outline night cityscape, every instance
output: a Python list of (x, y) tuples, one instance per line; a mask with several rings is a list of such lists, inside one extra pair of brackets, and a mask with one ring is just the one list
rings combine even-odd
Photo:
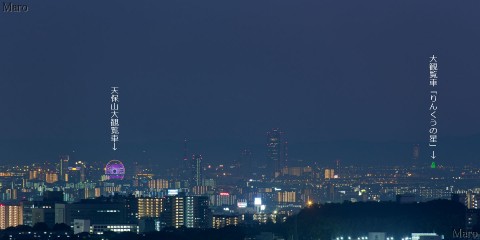
[(310, 1), (136, 1), (69, 2), (16, 0), (2, 3), (0, 15), (0, 43), (4, 46), (0, 58), (0, 240), (48, 239), (141, 240), (155, 239), (260, 240), (410, 240), (480, 239), (480, 112), (478, 108), (480, 37), (480, 1), (460, 1)]

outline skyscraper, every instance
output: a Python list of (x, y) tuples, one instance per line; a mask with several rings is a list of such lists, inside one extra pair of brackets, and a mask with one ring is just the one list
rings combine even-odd
[(186, 137), (183, 142), (183, 155), (182, 159), (181, 164), (179, 167), (179, 176), (181, 180), (189, 180), (191, 179), (192, 165), (190, 161), (189, 162), (188, 151), (188, 141)]
[(188, 141), (185, 137), (184, 141), (183, 150), (183, 166), (181, 166), (185, 169), (188, 169), (188, 147), (187, 145)]
[(60, 157), (59, 172), (61, 182), (62, 181), (68, 181), (68, 175), (69, 159), (69, 155), (65, 155)]
[(287, 166), (288, 155), (287, 150), (287, 143), (285, 133), (278, 129), (279, 128), (275, 128), (268, 132), (267, 133), (267, 152), (268, 164), (273, 166), (273, 177), (277, 177), (281, 175), (283, 168)]
[(68, 173), (67, 171), (69, 183), (70, 182), (74, 183), (85, 182), (86, 180), (86, 167), (85, 163), (81, 161), (77, 161), (73, 167), (68, 167)]
[(203, 175), (202, 156), (200, 155), (193, 155), (192, 162), (192, 182), (194, 186), (201, 186), (202, 184), (203, 179)]

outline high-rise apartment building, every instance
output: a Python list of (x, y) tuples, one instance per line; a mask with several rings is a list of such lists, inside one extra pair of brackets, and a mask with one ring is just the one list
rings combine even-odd
[(0, 204), (0, 230), (5, 229), (9, 227), (13, 227), (24, 224), (23, 223), (22, 214), (22, 207), (17, 205), (10, 205)]
[(159, 218), (161, 213), (163, 210), (163, 205), (164, 199), (162, 198), (158, 198), (140, 197), (142, 198), (138, 198), (138, 217), (139, 219), (146, 218)]
[(163, 211), (161, 215), (162, 220), (167, 227), (173, 227), (178, 228), (182, 226), (189, 228), (207, 228), (211, 227), (212, 218), (208, 203), (208, 197), (202, 196), (192, 196), (178, 195), (176, 196), (169, 196), (164, 198), (164, 207)]
[(192, 182), (193, 186), (201, 186), (203, 183), (203, 173), (202, 156), (200, 155), (193, 155), (192, 162)]
[(277, 192), (277, 202), (281, 204), (288, 203), (295, 203), (297, 200), (296, 196), (296, 192), (294, 191), (279, 191), (281, 192)]
[(153, 179), (148, 181), (148, 187), (151, 189), (160, 190), (164, 189), (168, 189), (169, 187), (169, 181), (165, 179)]
[(333, 169), (325, 169), (324, 174), (325, 172), (324, 177), (325, 180), (329, 179), (333, 179), (335, 175), (335, 170)]

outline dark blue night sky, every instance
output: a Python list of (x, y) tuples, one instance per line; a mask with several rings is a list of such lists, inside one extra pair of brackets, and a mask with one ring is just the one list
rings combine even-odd
[[(60, 154), (69, 153), (76, 159), (103, 161), (114, 158), (130, 161), (148, 161), (169, 165), (182, 157), (182, 141), (186, 136), (190, 141), (191, 152), (203, 153), (208, 162), (230, 161), (238, 157), (243, 146), (253, 148), (257, 159), (262, 160), (267, 130), (278, 126), (288, 134), (291, 158), (328, 163), (341, 159), (351, 163), (400, 162), (411, 157), (412, 144), (426, 145), (428, 138), (429, 108), (428, 64), (429, 56), (437, 54), (439, 63), (439, 158), (448, 163), (462, 162), (477, 163), (480, 159), (479, 91), (480, 37), (480, 2), (476, 0), (454, 1), (391, 1), (330, 1), (306, 0), (284, 1), (59, 1), (29, 1), (30, 12), (24, 14), (0, 13), (0, 162), (18, 160), (22, 162), (56, 160)], [(109, 98), (111, 85), (120, 87), (120, 151), (112, 152), (109, 140)]]

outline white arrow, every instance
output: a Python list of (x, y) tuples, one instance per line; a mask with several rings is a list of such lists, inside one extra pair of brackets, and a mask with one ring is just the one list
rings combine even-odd
[(114, 141), (113, 150), (116, 151), (117, 149)]
[(432, 155), (431, 158), (434, 159), (436, 158), (435, 153), (435, 151), (432, 151)]

